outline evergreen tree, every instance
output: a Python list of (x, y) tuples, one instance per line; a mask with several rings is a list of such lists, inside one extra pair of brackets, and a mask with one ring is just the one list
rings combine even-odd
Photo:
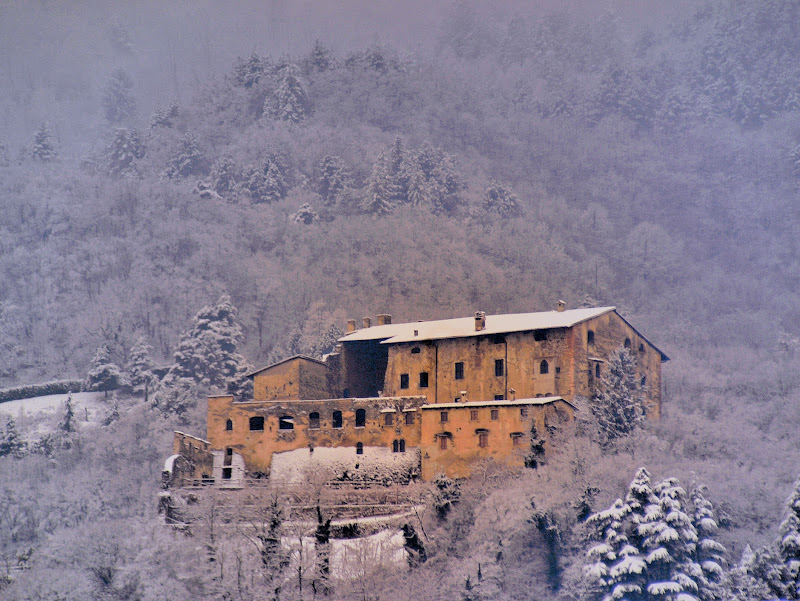
[(483, 206), (487, 212), (496, 214), (504, 218), (511, 218), (521, 215), (522, 211), (519, 199), (515, 193), (509, 188), (492, 180), (484, 193)]
[(375, 215), (383, 215), (391, 213), (394, 209), (394, 205), (392, 201), (392, 187), (389, 175), (388, 163), (385, 154), (381, 152), (373, 168), (370, 176), (366, 184), (364, 197), (361, 204), (361, 208), (366, 212)]
[(322, 160), (319, 167), (320, 175), (318, 179), (318, 189), (323, 202), (327, 206), (331, 206), (337, 204), (345, 189), (349, 188), (351, 184), (351, 177), (341, 158), (336, 156), (326, 155)]
[(622, 348), (614, 352), (608, 361), (606, 373), (602, 379), (600, 389), (592, 400), (591, 408), (598, 420), (602, 441), (607, 444), (632, 432), (645, 418), (644, 397), (640, 382), (637, 378), (635, 360), (628, 349)]
[(245, 186), (253, 202), (258, 203), (271, 203), (282, 199), (286, 196), (287, 190), (287, 186), (282, 173), (276, 161), (270, 158), (265, 162), (261, 168), (251, 167), (245, 174)]
[(387, 166), (390, 190), (389, 190), (391, 201), (395, 204), (400, 204), (408, 202), (408, 154), (402, 142), (401, 138), (397, 136), (389, 151)]
[[(751, 547), (747, 545), (737, 566), (727, 572), (723, 582), (723, 598), (727, 601), (750, 601), (767, 599), (774, 596), (767, 582), (771, 579), (756, 577), (759, 572), (759, 554), (754, 554)], [(769, 557), (764, 558), (762, 553), (762, 559), (766, 559), (769, 564), (773, 566), (780, 563), (776, 554), (770, 552)], [(770, 572), (775, 573), (775, 569), (769, 569)], [(779, 583), (780, 578), (774, 580)]]
[(331, 51), (327, 48), (317, 39), (308, 57), (305, 62), (306, 71), (309, 73), (321, 73), (333, 69), (335, 65)]
[(26, 445), (18, 433), (14, 419), (10, 416), (7, 416), (3, 435), (0, 439), (0, 457), (6, 456), (21, 457), (24, 453)]
[(276, 75), (276, 86), (272, 96), (265, 101), (264, 113), (271, 116), (275, 119), (297, 123), (302, 122), (308, 115), (310, 111), (310, 102), (307, 90), (299, 69), (296, 65), (289, 63), (280, 68)]
[(312, 206), (308, 203), (304, 203), (291, 217), (295, 223), (301, 223), (305, 225), (311, 225), (319, 220), (319, 216), (317, 212), (313, 210)]
[(779, 528), (779, 536), (777, 549), (782, 565), (781, 581), (783, 590), (777, 592), (782, 597), (789, 599), (800, 599), (800, 479), (795, 484), (794, 489), (786, 502), (786, 515)]
[(269, 71), (269, 60), (254, 53), (246, 60), (242, 59), (241, 57), (237, 58), (233, 68), (231, 79), (234, 85), (246, 88), (251, 88), (260, 82)]
[(182, 335), (174, 356), (174, 363), (166, 374), (154, 396), (154, 403), (165, 412), (182, 413), (196, 403), (198, 387), (215, 387), (237, 395), (247, 388), (244, 375), (252, 369), (237, 351), (237, 346), (242, 336), (241, 330), (236, 320), (236, 310), (228, 296), (224, 294), (214, 306), (205, 307), (195, 316), (193, 326)]
[(43, 162), (52, 162), (58, 158), (58, 153), (55, 138), (47, 123), (43, 123), (35, 134), (30, 152), (31, 157), (36, 160)]
[(106, 345), (101, 345), (96, 351), (92, 361), (92, 367), (87, 375), (86, 386), (86, 390), (95, 391), (103, 391), (107, 394), (109, 390), (113, 390), (129, 384), (119, 367), (111, 360), (109, 347)]
[(135, 115), (136, 110), (135, 103), (130, 91), (133, 87), (133, 81), (127, 72), (122, 68), (118, 66), (112, 73), (103, 90), (102, 99), (102, 104), (106, 119), (112, 124), (117, 124)]
[(229, 157), (223, 156), (216, 161), (212, 166), (211, 171), (211, 189), (222, 197), (230, 200), (235, 198), (241, 176), (239, 168), (233, 160)]
[(691, 496), (693, 509), (692, 522), (698, 537), (696, 559), (702, 570), (702, 576), (698, 583), (700, 587), (700, 597), (702, 601), (717, 601), (723, 597), (722, 583), (724, 576), (723, 567), (725, 563), (724, 556), (726, 552), (725, 547), (715, 540), (714, 536), (718, 529), (717, 523), (714, 517), (713, 505), (705, 496), (706, 486), (698, 486), (692, 491)]
[(204, 171), (205, 165), (204, 153), (200, 147), (197, 138), (192, 132), (188, 132), (181, 139), (176, 150), (168, 163), (165, 175), (170, 179), (179, 179), (200, 174)]
[(154, 364), (151, 354), (153, 349), (146, 341), (144, 336), (139, 336), (130, 351), (127, 368), (127, 373), (130, 383), (135, 389), (143, 387), (152, 381), (154, 377), (152, 371)]
[(151, 129), (162, 128), (170, 129), (174, 126), (179, 113), (179, 106), (176, 102), (172, 102), (169, 107), (157, 106), (151, 117), (149, 125)]
[(74, 433), (76, 426), (74, 419), (74, 408), (71, 395), (68, 395), (63, 408), (62, 418), (58, 428), (60, 432), (67, 434)]
[[(429, 142), (424, 142), (416, 152), (413, 160), (408, 162), (408, 182), (409, 188), (417, 187), (416, 191), (408, 190), (409, 202), (418, 204), (424, 200), (435, 213), (450, 213), (456, 208), (460, 201), (459, 194), (466, 186), (456, 167), (455, 159), (438, 148), (434, 148)], [(418, 183), (411, 183), (415, 177)], [(411, 197), (418, 194), (417, 200)], [(418, 174), (417, 170), (421, 171), (422, 177)]]
[(114, 130), (114, 137), (106, 152), (109, 174), (113, 176), (134, 176), (138, 174), (136, 161), (145, 156), (145, 148), (141, 137), (137, 131), (124, 128), (118, 128)]

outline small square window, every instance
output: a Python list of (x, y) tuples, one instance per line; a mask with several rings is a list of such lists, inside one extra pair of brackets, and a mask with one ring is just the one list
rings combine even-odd
[(419, 387), (422, 388), (427, 388), (428, 386), (428, 372), (421, 372), (419, 375)]
[(400, 377), (400, 388), (403, 389), (408, 389), (409, 387), (409, 374), (401, 374)]
[(470, 421), (478, 421), (478, 410), (471, 410), (470, 413)]
[(458, 380), (463, 380), (464, 378), (464, 363), (462, 362), (456, 362), (455, 365), (455, 379)]
[(505, 398), (503, 394), (498, 394), (494, 395), (494, 400), (504, 400)]
[(495, 409), (491, 410), (491, 420), (495, 420), (495, 421), (499, 419), (499, 410)]
[(264, 416), (257, 416), (249, 418), (249, 429), (252, 431), (264, 431)]
[(545, 330), (535, 330), (534, 333), (534, 340), (537, 341), (546, 341), (547, 339), (547, 331)]
[(527, 418), (528, 418), (529, 413), (528, 412), (528, 408), (526, 407), (521, 407), (520, 410), (520, 417), (524, 419)]
[(501, 377), (505, 374), (504, 365), (504, 360), (502, 359), (496, 359), (495, 362), (495, 376), (497, 377)]
[(441, 423), (445, 423), (449, 421), (449, 412), (447, 411), (441, 411), (440, 414), (440, 421)]
[(414, 354), (420, 354), (421, 350), (420, 347), (414, 347), (411, 349), (411, 353)]

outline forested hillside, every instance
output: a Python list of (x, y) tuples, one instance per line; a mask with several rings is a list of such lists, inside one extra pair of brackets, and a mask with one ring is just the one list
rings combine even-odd
[[(0, 386), (85, 377), (100, 346), (118, 366), (126, 365), (138, 340), (153, 347), (156, 364), (170, 365), (181, 334), (200, 309), (229, 294), (244, 336), (238, 350), (252, 366), (297, 353), (322, 354), (348, 318), (391, 313), (395, 322), (495, 313), (550, 310), (560, 298), (570, 306), (613, 305), (672, 359), (664, 368), (664, 416), (612, 453), (580, 438), (539, 474), (528, 473), (513, 488), (526, 512), (506, 507), (509, 533), (529, 523), (532, 489), (541, 508), (562, 511), (593, 486), (596, 511), (621, 496), (641, 464), (658, 476), (705, 484), (722, 513), (721, 536), (735, 565), (747, 543), (757, 547), (775, 539), (783, 505), (800, 466), (796, 437), (800, 414), (800, 266), (798, 260), (800, 144), (800, 5), (790, 0), (689, 2), (687, 9), (648, 20), (642, 12), (550, 7), (490, 7), (466, 2), (421, 7), (405, 35), (396, 23), (383, 36), (367, 34), (398, 16), (392, 7), (352, 5), (354, 26), (339, 14), (328, 26), (291, 20), (298, 15), (278, 1), (265, 13), (243, 5), (240, 30), (235, 15), (215, 16), (216, 7), (171, 9), (165, 21), (182, 34), (156, 47), (149, 23), (159, 8), (145, 4), (116, 15), (98, 11), (84, 39), (77, 28), (91, 4), (60, 14), (54, 7), (8, 8), (0, 84)], [(169, 451), (167, 432), (179, 423), (202, 427), (202, 404), (182, 417), (160, 418), (134, 402), (129, 414), (96, 429), (102, 433), (59, 454), (0, 458), (4, 493), (11, 505), (30, 504), (36, 517), (19, 537), (1, 540), (7, 556), (48, 543), (49, 560), (58, 555), (52, 506), (40, 497), (71, 470), (81, 471), (80, 485), (112, 490), (113, 503), (87, 504), (88, 524), (78, 517), (55, 518), (87, 538), (103, 519), (150, 523), (160, 462)], [(496, 551), (467, 545), (490, 526), (461, 510), (452, 549), (443, 543), (420, 579), (454, 586)], [(121, 499), (122, 482), (88, 482), (125, 458), (142, 461), (130, 475), (139, 491)], [(521, 560), (507, 589), (500, 585), (490, 598), (523, 598), (519, 588), (537, 586)], [(18, 42), (28, 57), (14, 52), (12, 25), (27, 35)], [(509, 534), (521, 559), (528, 543)], [(133, 565), (154, 565), (132, 551)], [(132, 444), (110, 450), (117, 435)], [(578, 547), (564, 552), (574, 564)], [(445, 553), (461, 558), (447, 565)]]

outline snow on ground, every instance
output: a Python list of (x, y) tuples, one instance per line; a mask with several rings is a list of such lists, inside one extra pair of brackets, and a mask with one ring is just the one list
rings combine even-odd
[(389, 447), (363, 447), (363, 454), (358, 455), (355, 447), (317, 447), (312, 450), (307, 448), (273, 454), (270, 475), (271, 481), (289, 484), (298, 484), (315, 480), (316, 475), (322, 473), (325, 479), (337, 479), (358, 481), (367, 480), (378, 480), (407, 481), (419, 474), (420, 458), (419, 449), (410, 447), (403, 453), (394, 453)]
[(0, 414), (5, 413), (15, 418), (20, 415), (31, 416), (42, 413), (48, 413), (53, 414), (58, 412), (66, 401), (67, 397), (71, 396), (76, 418), (81, 421), (89, 421), (96, 422), (103, 418), (110, 406), (103, 392), (80, 392), (76, 393), (49, 395), (0, 403)]

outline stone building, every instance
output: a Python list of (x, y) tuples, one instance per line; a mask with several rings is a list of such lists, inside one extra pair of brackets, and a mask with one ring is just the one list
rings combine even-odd
[[(321, 360), (299, 355), (252, 372), (254, 392), (252, 401), (237, 401), (231, 396), (211, 396), (208, 407), (208, 451), (218, 458), (214, 461), (195, 461), (195, 479), (231, 480), (244, 470), (251, 474), (278, 477), (301, 458), (307, 466), (316, 448), (339, 448), (341, 460), (334, 470), (348, 478), (359, 478), (359, 467), (375, 456), (390, 465), (393, 454), (417, 453), (418, 471), (404, 476), (430, 479), (440, 471), (452, 477), (468, 476), (476, 462), (491, 459), (511, 467), (522, 466), (530, 457), (532, 444), (546, 446), (549, 433), (574, 417), (574, 397), (592, 397), (601, 385), (606, 358), (621, 347), (629, 349), (635, 360), (649, 418), (661, 416), (661, 364), (669, 358), (646, 339), (612, 307), (566, 310), (561, 302), (556, 311), (488, 316), (479, 311), (474, 317), (392, 324), (391, 315), (378, 315), (376, 326), (366, 317), (360, 330), (352, 319), (335, 352)], [(175, 454), (192, 443), (185, 434), (176, 433)], [(186, 481), (186, 466), (176, 480)], [(210, 465), (218, 466), (207, 474)]]

